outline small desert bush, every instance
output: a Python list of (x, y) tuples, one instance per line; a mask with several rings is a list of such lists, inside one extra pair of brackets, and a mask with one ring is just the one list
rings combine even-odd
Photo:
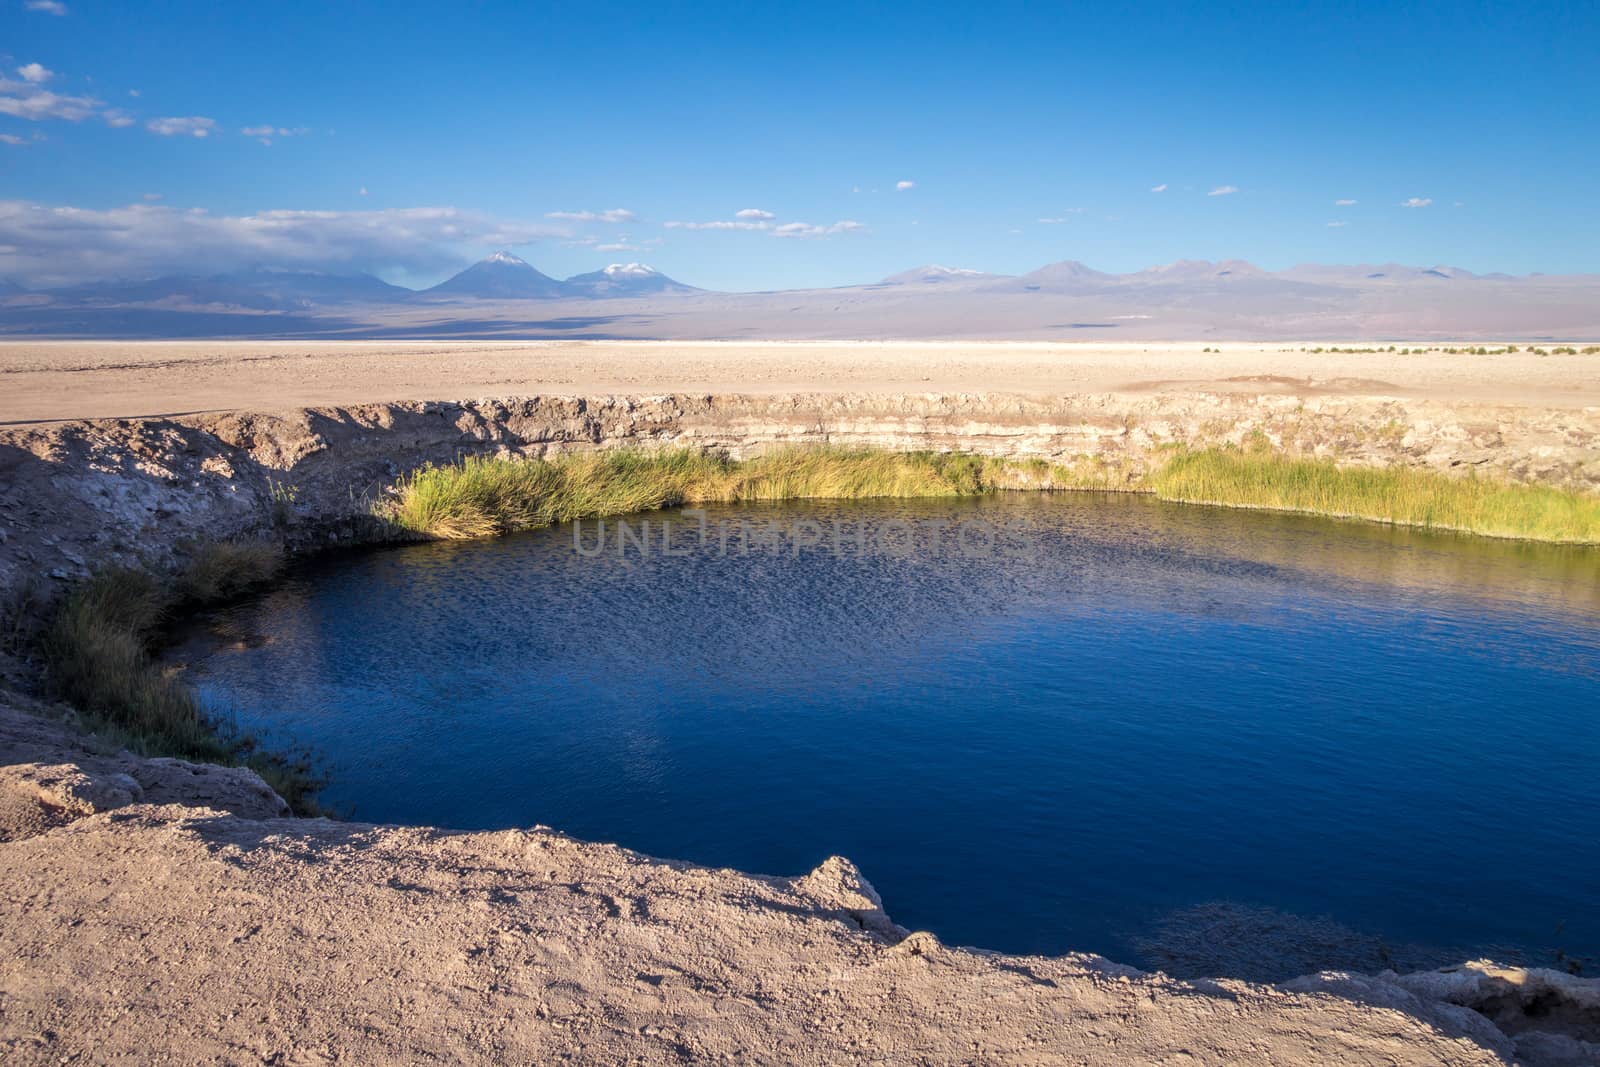
[(1600, 496), (1541, 486), (1520, 485), (1474, 476), (1458, 477), (1407, 468), (1344, 467), (1327, 460), (1293, 457), (1262, 450), (1218, 449), (1179, 452), (1148, 478), (1149, 487), (1162, 499), (1215, 505), (1277, 509), (1503, 537), (1574, 543), (1600, 543)]
[(277, 544), (265, 542), (215, 542), (201, 544), (190, 551), (186, 565), (179, 577), (177, 591), (180, 600), (195, 604), (209, 604), (233, 598), (253, 587), (271, 580), (281, 571), (284, 560), (283, 551)]

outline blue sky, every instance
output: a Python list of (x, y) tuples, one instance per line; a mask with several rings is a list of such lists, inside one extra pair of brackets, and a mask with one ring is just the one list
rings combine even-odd
[(1069, 258), (1119, 272), (1182, 258), (1245, 258), (1272, 269), (1304, 261), (1446, 263), (1481, 271), (1600, 271), (1600, 212), (1593, 201), (1600, 164), (1600, 4), (834, 4), (190, 3), (0, 0), (0, 271), (30, 281), (257, 263), (372, 270), (417, 285), (503, 244), (555, 276), (640, 259), (698, 286), (749, 289), (858, 283), (927, 261), (1010, 273)]

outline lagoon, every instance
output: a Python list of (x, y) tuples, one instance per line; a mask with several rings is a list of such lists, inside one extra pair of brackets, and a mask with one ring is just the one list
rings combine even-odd
[(358, 819), (484, 829), (542, 824), (660, 856), (779, 874), (801, 874), (836, 852), (860, 865), (896, 921), (948, 941), (1014, 952), (1096, 951), (1135, 965), (1207, 968), (1171, 952), (1172, 915), (1217, 901), (1256, 915), (1325, 916), (1355, 949), (1328, 948), (1327, 965), (1358, 963), (1365, 950), (1419, 965), (1486, 952), (1542, 963), (1600, 953), (1600, 787), (1600, 551), (1413, 532), (1297, 516), (1210, 509), (1115, 494), (998, 494), (970, 499), (731, 506), (613, 520), (479, 541), (428, 543), (305, 560), (271, 591), (198, 620), (171, 653), (208, 703), (273, 742), (311, 749), (331, 779), (323, 802)]

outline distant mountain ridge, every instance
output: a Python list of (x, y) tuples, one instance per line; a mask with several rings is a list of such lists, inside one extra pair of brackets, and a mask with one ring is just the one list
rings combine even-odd
[(542, 273), (523, 260), (506, 252), (497, 252), (436, 285), (421, 292), (422, 297), (464, 297), (482, 299), (555, 299), (569, 294), (563, 283)]
[(563, 284), (570, 293), (595, 298), (608, 298), (672, 292), (696, 292), (695, 288), (676, 281), (646, 264), (634, 262), (623, 264), (612, 264), (600, 270), (568, 277)]
[(987, 272), (964, 268), (953, 268), (935, 264), (929, 264), (891, 275), (883, 279), (879, 284), (885, 285), (940, 284), (956, 282), (970, 282), (1001, 277)]
[[(513, 254), (500, 250), (426, 290), (413, 290), (387, 283), (372, 275), (260, 268), (213, 275), (168, 275), (142, 280), (112, 280), (33, 290), (10, 279), (0, 279), (0, 300), (79, 306), (182, 303), (239, 307), (254, 310), (297, 310), (329, 305), (422, 301), (607, 299), (710, 292), (675, 280), (643, 262), (617, 263), (558, 281)], [(838, 288), (883, 289), (925, 287), (1065, 293), (1111, 287), (1282, 281), (1341, 286), (1488, 281), (1506, 283), (1539, 281), (1546, 284), (1597, 279), (1594, 275), (1534, 275), (1478, 274), (1452, 266), (1414, 267), (1395, 263), (1341, 265), (1301, 264), (1271, 272), (1238, 259), (1220, 261), (1180, 260), (1123, 274), (1102, 272), (1075, 260), (1061, 260), (1017, 276), (930, 264), (893, 274), (874, 284)]]
[[(38, 292), (55, 302), (83, 305), (171, 304), (214, 305), (264, 311), (298, 310), (316, 306), (396, 302), (411, 297), (413, 291), (387, 283), (369, 274), (345, 275), (311, 271), (258, 269), (211, 275), (167, 275), (145, 280), (100, 282)], [(20, 294), (28, 291), (15, 287), (0, 293)]]
[(1016, 276), (929, 263), (865, 285), (733, 294), (693, 288), (642, 262), (622, 262), (557, 280), (508, 252), (498, 252), (419, 293), (367, 275), (259, 268), (214, 275), (178, 275), (47, 288), (0, 285), (0, 335), (111, 337), (315, 336), (745, 338), (908, 338), (1147, 339), (1254, 337), (1276, 339), (1421, 338), (1600, 339), (1600, 275), (1482, 275), (1451, 266), (1416, 267), (1392, 263), (1337, 265), (1303, 264), (1272, 272), (1242, 260), (1184, 260), (1127, 273), (1104, 273), (1076, 260), (1062, 260)]

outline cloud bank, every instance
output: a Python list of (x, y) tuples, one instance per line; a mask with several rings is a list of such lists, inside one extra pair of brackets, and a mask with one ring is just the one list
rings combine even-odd
[(623, 223), (635, 221), (637, 216), (630, 210), (618, 208), (604, 211), (560, 211), (547, 213), (546, 217), (552, 219), (584, 223), (598, 222), (611, 223)]
[(841, 220), (825, 225), (815, 225), (800, 221), (776, 224), (774, 214), (758, 209), (745, 209), (737, 212), (735, 219), (700, 221), (670, 220), (662, 224), (664, 228), (693, 231), (740, 231), (761, 232), (776, 238), (824, 238), (829, 236), (865, 231), (866, 225), (856, 220)]
[(274, 139), (303, 136), (311, 132), (307, 127), (275, 127), (269, 124), (242, 127), (239, 132), (246, 136), (257, 138), (263, 145), (271, 145)]
[(51, 74), (47, 70), (41, 77), (29, 77), (31, 67), (45, 70), (36, 63), (20, 69), (23, 81), (0, 77), (0, 113), (31, 121), (60, 120), (76, 122), (94, 115), (101, 105), (101, 100), (85, 95), (61, 95), (41, 87)]
[(266, 211), (250, 215), (230, 216), (143, 203), (103, 211), (51, 206), (28, 201), (0, 201), (0, 275), (36, 287), (114, 278), (144, 278), (162, 274), (213, 273), (257, 267), (379, 272), (393, 270), (425, 272), (447, 269), (490, 248), (528, 244), (564, 233), (544, 225), (507, 221), (444, 206), (368, 211)]
[(157, 117), (146, 122), (146, 129), (153, 133), (163, 136), (188, 136), (202, 139), (208, 137), (216, 128), (216, 120), (203, 116)]

